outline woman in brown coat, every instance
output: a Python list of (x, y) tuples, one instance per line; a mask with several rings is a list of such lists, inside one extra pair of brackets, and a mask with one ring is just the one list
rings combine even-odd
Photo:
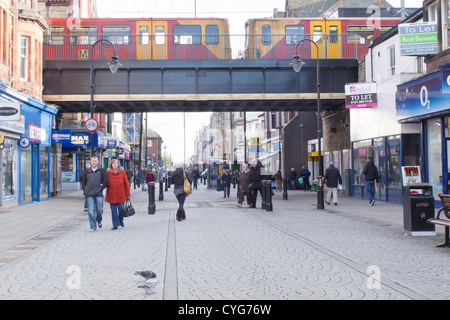
[(252, 205), (252, 191), (251, 187), (249, 187), (251, 179), (251, 174), (249, 170), (248, 169), (248, 165), (244, 163), (242, 167), (242, 170), (239, 176), (239, 184), (240, 190), (238, 202), (237, 206), (242, 208), (242, 204), (244, 200), (244, 196), (246, 196), (247, 204), (247, 208), (251, 207)]
[(130, 198), (130, 192), (129, 185), (126, 173), (120, 165), (119, 160), (113, 159), (110, 164), (107, 170), (107, 175), (109, 180), (109, 184), (107, 188), (105, 200), (106, 202), (110, 203), (112, 220), (113, 227), (112, 230), (116, 230), (120, 224), (124, 228), (123, 218), (124, 220), (124, 204), (126, 200)]

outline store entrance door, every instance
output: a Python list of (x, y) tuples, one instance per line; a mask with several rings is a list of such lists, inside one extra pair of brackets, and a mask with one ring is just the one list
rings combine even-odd
[(379, 179), (379, 183), (378, 188), (376, 187), (375, 199), (377, 200), (381, 200), (386, 201), (386, 185), (387, 181), (386, 168), (386, 158), (385, 145), (377, 147), (379, 146), (373, 148), (373, 154), (374, 158), (373, 160), (374, 164), (378, 169)]

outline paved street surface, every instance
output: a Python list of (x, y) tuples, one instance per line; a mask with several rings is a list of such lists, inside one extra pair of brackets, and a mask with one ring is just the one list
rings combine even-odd
[[(316, 192), (289, 191), (289, 200), (282, 200), (282, 194), (277, 192), (273, 198), (273, 212), (260, 209), (260, 197), (256, 209), (236, 208), (236, 189), (232, 189), (231, 198), (224, 198), (223, 193), (208, 189), (202, 184), (185, 202), (187, 220), (178, 222), (175, 218), (177, 204), (172, 189), (164, 193), (164, 200), (159, 202), (156, 189), (156, 214), (148, 215), (148, 194), (140, 189), (132, 189), (132, 203), (137, 211), (137, 215), (125, 219), (125, 227), (112, 232), (112, 227), (109, 204), (105, 203), (102, 228), (90, 234), (87, 214), (83, 212), (84, 199), (81, 192), (65, 192), (60, 196), (45, 202), (0, 209), (0, 299), (29, 299), (180, 300), (296, 300), (307, 299), (337, 300), (445, 299), (450, 299), (450, 249), (434, 247), (443, 241), (443, 229), (437, 225), (437, 237), (412, 237), (403, 231), (403, 215), (402, 206), (378, 202), (372, 207), (365, 201), (340, 195), (338, 207), (331, 205), (320, 211), (315, 208)], [(150, 295), (138, 286), (143, 284), (143, 278), (133, 273), (137, 270), (153, 270), (160, 282)]]

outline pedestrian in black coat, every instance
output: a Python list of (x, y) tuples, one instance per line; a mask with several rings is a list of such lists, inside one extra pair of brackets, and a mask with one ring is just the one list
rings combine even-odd
[(338, 201), (337, 190), (338, 184), (342, 184), (342, 178), (338, 169), (334, 167), (334, 163), (330, 162), (328, 167), (325, 172), (324, 181), (324, 183), (327, 187), (327, 198), (326, 202), (329, 206), (331, 202), (331, 195), (333, 195), (334, 205), (338, 205)]
[(263, 166), (259, 161), (255, 160), (254, 159), (251, 163), (251, 173), (250, 186), (252, 189), (252, 208), (256, 208), (256, 206), (257, 196), (258, 190), (261, 195), (262, 199), (264, 196), (262, 193), (261, 186), (262, 188), (261, 179), (262, 181), (261, 174), (261, 169)]

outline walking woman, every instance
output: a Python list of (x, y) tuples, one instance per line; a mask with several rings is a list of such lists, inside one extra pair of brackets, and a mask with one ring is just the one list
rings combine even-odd
[[(186, 219), (185, 211), (183, 207), (184, 207), (184, 203), (187, 195), (184, 191), (184, 178), (188, 179), (188, 178), (185, 174), (183, 169), (182, 168), (182, 164), (178, 164), (175, 171), (172, 176), (174, 185), (174, 193), (178, 201), (179, 206), (177, 212), (176, 217), (177, 221), (181, 221)], [(188, 181), (191, 183), (190, 179)]]
[(113, 159), (108, 167), (107, 172), (109, 183), (106, 193), (106, 202), (110, 203), (112, 222), (113, 225), (112, 230), (117, 230), (119, 225), (124, 227), (123, 218), (124, 220), (124, 204), (127, 199), (130, 199), (130, 192), (129, 185), (126, 173), (120, 165), (119, 160)]

